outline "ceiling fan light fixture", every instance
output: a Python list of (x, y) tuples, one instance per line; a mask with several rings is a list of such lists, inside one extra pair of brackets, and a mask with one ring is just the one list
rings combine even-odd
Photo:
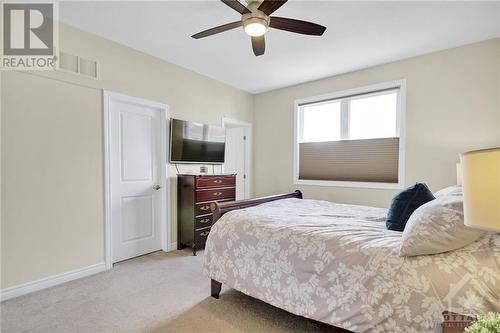
[(267, 31), (267, 27), (264, 25), (260, 23), (251, 23), (247, 25), (246, 25), (244, 29), (246, 33), (250, 36), (256, 37), (264, 35)]
[(244, 22), (244, 30), (247, 35), (254, 37), (258, 37), (263, 35), (267, 32), (268, 28), (267, 23), (265, 20), (258, 18), (253, 18), (249, 19)]
[(251, 37), (252, 48), (255, 56), (260, 56), (264, 54), (265, 50), (265, 39), (264, 35), (270, 27), (271, 28), (305, 35), (322, 36), (327, 28), (315, 23), (290, 18), (274, 16), (270, 16), (289, 0), (246, 0), (247, 5), (240, 4), (240, 0), (220, 0), (226, 5), (241, 14), (241, 20), (228, 23), (202, 31), (191, 36), (192, 38), (197, 39), (203, 38), (237, 28), (243, 27), (245, 33)]

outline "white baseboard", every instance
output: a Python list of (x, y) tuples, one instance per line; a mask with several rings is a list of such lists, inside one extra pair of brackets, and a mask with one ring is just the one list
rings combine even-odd
[(78, 269), (55, 275), (38, 280), (0, 290), (0, 300), (3, 301), (17, 297), (53, 286), (101, 272), (106, 270), (105, 263), (101, 263)]
[(177, 250), (177, 242), (172, 242), (171, 244), (170, 242), (169, 251), (171, 251)]

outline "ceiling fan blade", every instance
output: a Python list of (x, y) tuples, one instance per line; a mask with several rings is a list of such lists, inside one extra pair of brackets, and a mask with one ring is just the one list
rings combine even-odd
[(255, 56), (259, 56), (264, 54), (265, 50), (265, 40), (264, 35), (256, 37), (251, 37), (252, 43), (253, 53), (254, 51)]
[(236, 21), (209, 29), (203, 31), (195, 34), (191, 36), (192, 38), (197, 39), (203, 38), (209, 36), (229, 30), (239, 27), (243, 25), (242, 21)]
[(267, 15), (270, 15), (278, 9), (288, 1), (289, 0), (264, 0), (264, 3), (263, 1), (257, 9), (263, 12)]
[(294, 19), (279, 17), (270, 17), (270, 22), (269, 26), (273, 28), (287, 31), (297, 33), (309, 35), (316, 35), (321, 36), (326, 29), (326, 27), (313, 23)]
[(238, 1), (236, 0), (220, 0), (225, 4), (241, 14), (248, 14), (252, 12), (248, 9)]

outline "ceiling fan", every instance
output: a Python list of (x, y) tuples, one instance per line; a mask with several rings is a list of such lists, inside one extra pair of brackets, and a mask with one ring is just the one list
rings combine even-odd
[(240, 27), (244, 27), (244, 31), (251, 37), (253, 51), (256, 56), (264, 55), (265, 49), (265, 40), (264, 35), (269, 28), (273, 28), (301, 34), (321, 36), (326, 29), (326, 27), (310, 22), (293, 19), (274, 16), (269, 16), (287, 2), (287, 0), (277, 0), (249, 1), (248, 6), (244, 6), (238, 0), (220, 0), (225, 4), (233, 9), (242, 15), (241, 20), (229, 23), (200, 32), (191, 36), (192, 38), (199, 39)]

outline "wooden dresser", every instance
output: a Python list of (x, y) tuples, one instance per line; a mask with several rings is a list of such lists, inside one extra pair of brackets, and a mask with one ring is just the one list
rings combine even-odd
[(192, 247), (193, 251), (193, 255), (196, 255), (196, 250), (204, 247), (206, 240), (211, 228), (213, 219), (210, 204), (215, 201), (219, 202), (235, 200), (236, 186), (236, 175), (201, 175), (179, 174), (177, 186), (177, 246), (179, 250), (187, 246)]

